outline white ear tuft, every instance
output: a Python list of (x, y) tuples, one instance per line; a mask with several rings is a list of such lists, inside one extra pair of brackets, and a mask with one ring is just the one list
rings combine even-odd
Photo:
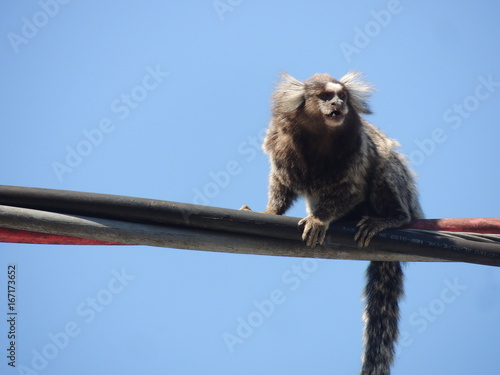
[(305, 94), (305, 87), (304, 83), (296, 79), (290, 75), (286, 73), (282, 73), (281, 76), (282, 79), (277, 85), (273, 95), (273, 100), (275, 107), (283, 112), (291, 112), (296, 110), (304, 103), (305, 99), (304, 92)]
[(357, 112), (368, 114), (372, 113), (367, 102), (367, 99), (371, 94), (374, 90), (374, 87), (361, 79), (362, 75), (360, 72), (351, 71), (338, 80), (346, 87), (350, 94), (350, 100), (352, 105)]

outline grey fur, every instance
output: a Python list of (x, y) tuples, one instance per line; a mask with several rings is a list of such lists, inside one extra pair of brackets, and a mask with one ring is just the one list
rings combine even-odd
[[(367, 99), (374, 88), (362, 81), (360, 73), (352, 72), (337, 80), (326, 74), (317, 74), (303, 82), (284, 73), (273, 95), (272, 119), (263, 146), (264, 150), (270, 157), (271, 166), (268, 203), (265, 212), (273, 214), (284, 214), (298, 196), (305, 196), (309, 215), (299, 222), (303, 239), (311, 248), (323, 242), (329, 225), (333, 221), (343, 219), (358, 219), (358, 228), (355, 239), (360, 247), (367, 246), (375, 235), (386, 228), (400, 227), (414, 219), (423, 217), (418, 198), (413, 176), (407, 166), (403, 156), (396, 151), (397, 142), (389, 138), (362, 117), (361, 113), (371, 113)], [(365, 289), (366, 305), (364, 315), (365, 327), (362, 375), (388, 375), (394, 359), (394, 346), (398, 336), (399, 300), (403, 294), (403, 272), (398, 262), (371, 262), (367, 271), (367, 284)]]

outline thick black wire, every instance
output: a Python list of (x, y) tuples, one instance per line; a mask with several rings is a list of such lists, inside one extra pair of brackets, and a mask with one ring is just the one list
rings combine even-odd
[[(301, 237), (297, 228), (298, 218), (288, 217), (182, 203), (123, 196), (49, 189), (23, 187), (0, 185), (0, 204), (3, 205), (70, 214), (141, 223), (163, 224), (249, 234), (276, 238), (297, 240)], [(440, 259), (500, 266), (500, 245), (497, 236), (487, 235), (426, 231), (402, 229), (384, 231), (372, 240), (369, 249), (416, 255)], [(332, 244), (355, 247), (353, 236), (356, 229), (353, 223), (336, 223), (330, 225), (327, 240)]]

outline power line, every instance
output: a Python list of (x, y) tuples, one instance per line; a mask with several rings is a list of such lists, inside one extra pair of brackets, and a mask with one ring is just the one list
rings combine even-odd
[[(353, 236), (356, 228), (354, 223), (334, 223), (330, 226), (325, 244), (312, 249), (305, 246), (300, 239), (300, 234), (297, 228), (298, 218), (142, 198), (61, 190), (8, 186), (0, 186), (0, 229), (0, 240), (7, 242), (23, 242), (52, 243), (39, 240), (45, 234), (51, 235), (52, 241), (69, 244), (84, 243), (83, 239), (91, 239), (93, 245), (106, 241), (116, 243), (248, 254), (339, 259), (400, 261), (455, 261), (500, 266), (500, 219), (458, 219), (420, 220), (412, 223), (411, 227), (428, 229), (403, 229), (385, 230), (373, 239), (369, 247), (361, 249), (354, 243)], [(454, 233), (443, 229), (471, 231), (476, 233)]]

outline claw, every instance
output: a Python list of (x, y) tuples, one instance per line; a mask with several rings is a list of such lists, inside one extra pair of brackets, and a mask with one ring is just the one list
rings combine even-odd
[(306, 242), (307, 246), (314, 248), (317, 244), (321, 245), (324, 241), (326, 234), (327, 224), (313, 216), (311, 214), (299, 221), (298, 226), (303, 229), (302, 236), (302, 240)]
[(253, 210), (247, 205), (244, 205), (238, 210), (251, 211)]
[(358, 245), (358, 247), (364, 247), (368, 246), (374, 236), (385, 228), (375, 219), (367, 217), (364, 217), (357, 225), (358, 230), (357, 231), (354, 238)]

